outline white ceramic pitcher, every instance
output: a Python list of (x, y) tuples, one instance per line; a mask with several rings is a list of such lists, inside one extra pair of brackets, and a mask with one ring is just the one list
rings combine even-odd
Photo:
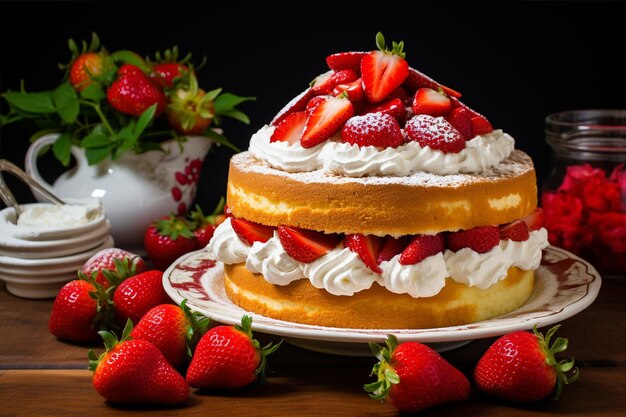
[[(165, 152), (151, 151), (141, 154), (129, 151), (114, 161), (107, 159), (95, 165), (88, 165), (83, 148), (72, 147), (71, 152), (76, 161), (75, 167), (63, 173), (51, 186), (42, 177), (37, 166), (37, 159), (41, 149), (54, 143), (58, 135), (50, 134), (41, 137), (31, 144), (26, 154), (25, 161), (26, 172), (61, 198), (65, 197), (82, 198), (90, 197), (102, 199), (106, 214), (111, 224), (111, 233), (115, 240), (115, 246), (145, 255), (143, 240), (145, 233), (151, 222), (172, 212), (183, 213), (192, 204), (197, 188), (203, 161), (211, 146), (211, 140), (202, 136), (191, 136), (182, 144), (173, 140), (162, 143)], [(44, 201), (43, 196), (33, 189), (33, 193), (39, 201)]]

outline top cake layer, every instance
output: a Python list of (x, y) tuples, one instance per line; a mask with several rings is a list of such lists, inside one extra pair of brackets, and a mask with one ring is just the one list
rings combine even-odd
[(300, 173), (288, 173), (270, 167), (259, 161), (247, 151), (231, 157), (227, 194), (229, 207), (235, 216), (266, 225), (275, 226), (284, 224), (329, 233), (361, 233), (382, 236), (438, 233), (489, 225), (504, 224), (526, 216), (535, 209), (537, 201), (536, 177), (531, 159), (523, 152), (517, 150), (498, 165), (479, 174), (461, 174), (442, 176), (421, 172), (405, 177), (375, 177), (355, 178), (332, 175), (319, 171)]

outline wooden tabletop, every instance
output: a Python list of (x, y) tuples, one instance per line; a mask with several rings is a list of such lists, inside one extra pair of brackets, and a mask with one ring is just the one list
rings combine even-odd
[[(380, 403), (369, 399), (361, 385), (372, 381), (369, 373), (375, 361), (373, 357), (350, 357), (314, 352), (286, 343), (268, 360), (275, 373), (265, 385), (256, 385), (234, 392), (192, 391), (189, 399), (183, 406), (171, 408), (122, 407), (109, 404), (93, 389), (86, 356), (89, 347), (101, 349), (101, 345), (90, 346), (69, 344), (57, 340), (48, 332), (47, 323), (53, 300), (29, 300), (11, 296), (0, 284), (0, 416), (126, 416), (134, 414), (168, 416), (172, 415), (199, 416), (394, 416), (399, 414), (388, 402)], [(626, 280), (604, 278), (598, 299), (584, 311), (562, 322), (559, 335), (569, 339), (568, 357), (573, 356), (581, 372), (580, 380), (566, 387), (561, 400), (526, 406), (504, 403), (484, 396), (473, 389), (469, 400), (432, 409), (420, 414), (426, 416), (454, 416), (463, 415), (516, 417), (521, 416), (626, 416)], [(478, 359), (494, 339), (475, 340), (463, 347), (441, 354), (468, 376)], [(278, 341), (278, 337), (256, 333), (261, 342)]]

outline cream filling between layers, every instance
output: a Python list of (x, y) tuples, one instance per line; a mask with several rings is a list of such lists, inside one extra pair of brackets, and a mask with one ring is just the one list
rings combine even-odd
[(415, 298), (435, 296), (445, 285), (445, 278), (449, 277), (457, 282), (483, 289), (487, 288), (505, 278), (510, 267), (515, 266), (525, 270), (535, 269), (540, 265), (542, 249), (548, 246), (547, 232), (544, 228), (531, 232), (528, 240), (521, 242), (503, 240), (490, 251), (482, 254), (467, 248), (454, 252), (449, 250), (427, 258), (414, 265), (400, 265), (398, 254), (389, 261), (381, 263), (382, 274), (375, 273), (366, 267), (357, 254), (340, 245), (321, 257), (310, 263), (297, 262), (285, 252), (276, 233), (266, 243), (256, 242), (251, 248), (237, 236), (228, 219), (215, 230), (214, 236), (207, 247), (213, 254), (217, 260), (227, 264), (244, 263), (251, 272), (262, 274), (267, 281), (276, 285), (286, 285), (298, 279), (308, 279), (315, 288), (323, 289), (332, 294), (349, 296), (368, 288), (375, 282), (392, 292), (401, 294), (406, 293)]
[(447, 153), (427, 147), (421, 147), (417, 142), (411, 141), (399, 147), (382, 149), (372, 146), (359, 146), (341, 142), (335, 137), (311, 148), (304, 148), (298, 142), (291, 145), (286, 142), (269, 142), (275, 127), (266, 125), (254, 134), (250, 141), (249, 151), (258, 159), (277, 169), (288, 172), (307, 172), (319, 170), (336, 175), (353, 177), (376, 176), (407, 176), (419, 171), (427, 172), (438, 175), (447, 175), (461, 173), (478, 173), (498, 164), (509, 156), (514, 149), (515, 142), (512, 137), (501, 130), (495, 130), (487, 134), (477, 136), (466, 142), (465, 148), (458, 153)]

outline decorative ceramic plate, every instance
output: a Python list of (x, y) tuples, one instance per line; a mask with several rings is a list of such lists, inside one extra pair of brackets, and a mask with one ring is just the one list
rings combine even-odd
[(186, 298), (188, 307), (209, 316), (213, 320), (226, 324), (240, 324), (242, 315), (247, 314), (253, 318), (252, 330), (284, 337), (290, 343), (310, 350), (343, 355), (371, 355), (367, 343), (372, 342), (382, 343), (391, 332), (401, 341), (417, 341), (428, 344), (441, 351), (457, 348), (475, 339), (499, 336), (513, 331), (531, 329), (535, 325), (541, 327), (559, 322), (578, 313), (590, 305), (597, 297), (601, 284), (601, 277), (592, 265), (569, 252), (562, 249), (550, 246), (544, 250), (541, 264), (536, 273), (535, 288), (528, 301), (520, 308), (512, 312), (492, 319), (466, 325), (439, 328), (419, 329), (366, 329), (336, 328), (302, 324), (277, 320), (248, 312), (233, 304), (225, 294), (223, 282), (223, 264), (216, 262), (208, 252), (203, 250), (190, 253), (180, 258), (165, 271), (163, 279), (165, 290), (174, 301), (179, 303)]

